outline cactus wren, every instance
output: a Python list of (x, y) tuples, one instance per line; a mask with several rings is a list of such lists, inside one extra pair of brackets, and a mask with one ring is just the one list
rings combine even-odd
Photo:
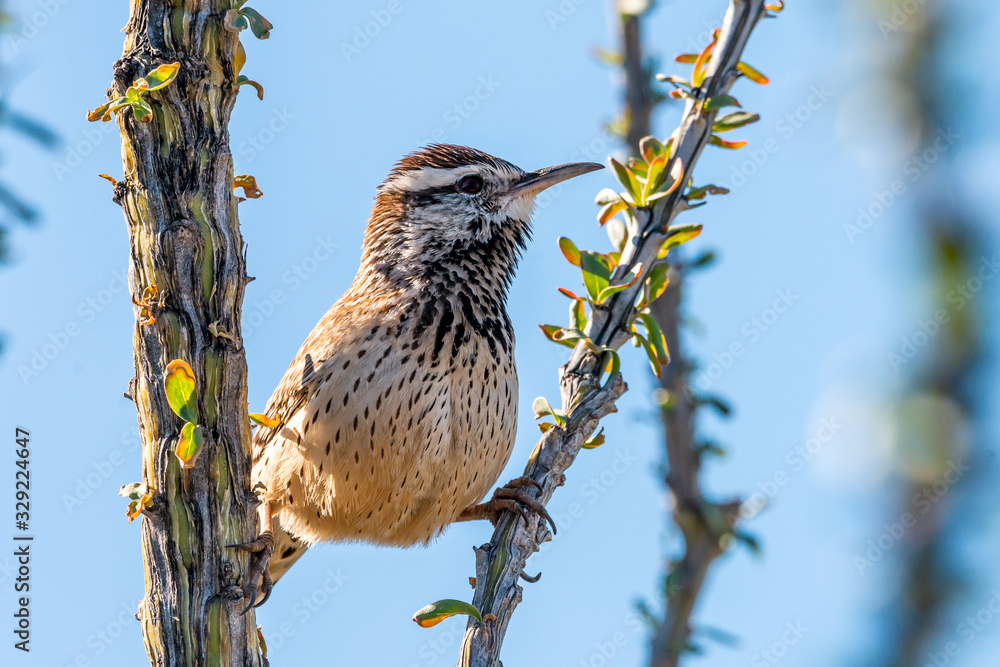
[(245, 593), (256, 604), (258, 576), (265, 601), (273, 584), (310, 545), (331, 541), (359, 541), (400, 547), (428, 542), (455, 521), (496, 518), (505, 508), (526, 516), (525, 507), (548, 519), (543, 507), (526, 492), (533, 481), (522, 477), (497, 490), (491, 501), (477, 505), (499, 477), (511, 453), (516, 430), (518, 387), (514, 358), (514, 335), (506, 307), (507, 294), (520, 254), (530, 236), (530, 219), (536, 194), (556, 183), (603, 167), (595, 163), (574, 163), (529, 172), (477, 150), (452, 145), (433, 145), (403, 158), (380, 186), (366, 230), (360, 267), (352, 285), (313, 328), (268, 402), (267, 412), (281, 421), (276, 428), (259, 428), (253, 440), (253, 482), (260, 495), (261, 536), (249, 545), (233, 545), (254, 553)]

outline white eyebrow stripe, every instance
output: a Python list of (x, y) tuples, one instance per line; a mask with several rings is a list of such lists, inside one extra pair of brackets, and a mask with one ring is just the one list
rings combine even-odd
[(406, 171), (395, 176), (385, 182), (383, 187), (403, 192), (418, 192), (424, 190), (443, 187), (457, 182), (462, 176), (479, 173), (477, 168), (471, 165), (466, 167), (458, 167), (450, 169), (427, 167), (415, 170)]

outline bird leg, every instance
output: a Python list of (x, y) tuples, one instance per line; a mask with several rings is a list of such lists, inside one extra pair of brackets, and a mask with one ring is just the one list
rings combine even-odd
[[(275, 541), (273, 535), (272, 512), (270, 504), (265, 502), (258, 507), (261, 531), (258, 537), (253, 541), (247, 544), (226, 545), (226, 546), (251, 553), (250, 570), (244, 584), (244, 596), (250, 599), (250, 603), (243, 611), (244, 616), (251, 608), (262, 606), (270, 596), (273, 587), (273, 583), (269, 570), (269, 562), (274, 550)], [(261, 577), (261, 585), (260, 590), (263, 594), (263, 598), (257, 603), (257, 578)]]
[(495, 490), (491, 500), (465, 509), (460, 514), (456, 521), (489, 520), (495, 527), (503, 511), (511, 511), (519, 515), (527, 522), (529, 518), (525, 508), (536, 513), (551, 525), (553, 534), (557, 533), (554, 521), (547, 511), (544, 505), (530, 495), (527, 487), (533, 487), (542, 492), (542, 486), (535, 480), (527, 476), (522, 476), (510, 481), (506, 485)]

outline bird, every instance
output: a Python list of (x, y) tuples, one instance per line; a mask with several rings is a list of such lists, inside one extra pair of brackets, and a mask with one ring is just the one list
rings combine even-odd
[(576, 162), (528, 172), (479, 150), (457, 145), (433, 144), (402, 157), (379, 187), (365, 232), (359, 269), (350, 287), (310, 331), (269, 400), (266, 410), (276, 423), (258, 427), (253, 437), (251, 482), (258, 499), (259, 534), (250, 544), (229, 545), (251, 553), (251, 561), (243, 592), (251, 608), (265, 603), (275, 583), (311, 545), (333, 542), (362, 542), (399, 548), (429, 543), (453, 522), (483, 519), (495, 521), (505, 509), (527, 518), (530, 511), (552, 522), (544, 507), (531, 494), (531, 487), (541, 488), (532, 478), (520, 477), (497, 489), (490, 501), (481, 502), (500, 476), (514, 447), (518, 409), (518, 382), (514, 357), (515, 336), (507, 308), (508, 293), (520, 257), (530, 239), (535, 197), (548, 187), (604, 167), (598, 163)]

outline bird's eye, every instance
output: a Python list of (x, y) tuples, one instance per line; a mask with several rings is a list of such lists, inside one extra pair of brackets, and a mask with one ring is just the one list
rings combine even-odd
[(483, 179), (477, 175), (469, 175), (464, 177), (459, 181), (458, 186), (460, 190), (468, 194), (475, 194), (480, 192), (483, 187)]

